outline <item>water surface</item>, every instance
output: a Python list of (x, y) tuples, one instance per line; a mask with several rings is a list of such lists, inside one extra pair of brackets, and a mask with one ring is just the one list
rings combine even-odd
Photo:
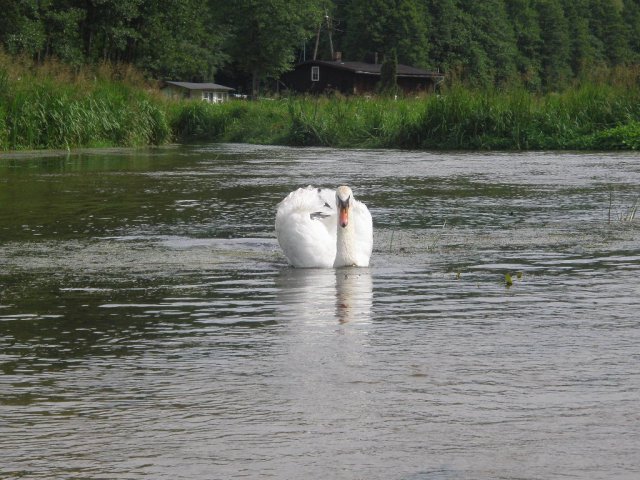
[[(5, 155), (0, 157), (0, 478), (219, 479), (238, 478), (454, 479), (638, 478), (640, 471), (640, 319), (640, 232), (632, 210), (640, 194), (640, 164), (637, 154), (455, 153), (283, 148), (240, 145), (205, 145), (136, 151), (90, 151), (68, 155)], [(272, 233), (276, 203), (290, 190), (311, 183), (328, 187), (348, 183), (372, 211), (375, 231), (372, 264), (369, 269), (299, 270), (288, 268)], [(504, 284), (508, 272), (514, 285)]]

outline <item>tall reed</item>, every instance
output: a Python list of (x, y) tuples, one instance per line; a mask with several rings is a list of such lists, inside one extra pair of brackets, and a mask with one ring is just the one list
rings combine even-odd
[(105, 65), (74, 69), (53, 60), (35, 68), (27, 59), (10, 57), (0, 52), (0, 149), (69, 148), (84, 146), (134, 146), (196, 140), (315, 146), (424, 149), (491, 149), (514, 150), (537, 149), (640, 149), (640, 68), (611, 72), (595, 81), (583, 83), (563, 92), (540, 95), (519, 88), (476, 90), (460, 87), (448, 87), (444, 92), (418, 97), (320, 97), (304, 96), (256, 101), (233, 101), (220, 104), (166, 99), (135, 70), (126, 65)]
[(92, 76), (83, 71), (74, 72), (64, 65), (51, 62), (36, 69), (19, 63), (9, 66), (6, 56), (0, 55), (0, 149), (69, 148), (83, 146), (133, 146), (165, 143), (172, 137), (164, 108), (155, 98), (137, 85), (133, 85), (114, 77), (119, 75), (116, 68), (107, 73), (107, 67), (98, 68)]
[(187, 102), (174, 105), (170, 123), (178, 138), (185, 140), (192, 138), (219, 141), (282, 144), (298, 146), (330, 146), (334, 147), (432, 149), (491, 149), (512, 150), (547, 149), (638, 149), (640, 145), (640, 94), (637, 89), (625, 89), (614, 86), (585, 85), (563, 93), (539, 96), (521, 89), (476, 91), (462, 88), (454, 88), (442, 94), (415, 98), (396, 99), (385, 97), (370, 98), (358, 97), (295, 97), (269, 101), (247, 102), (232, 102), (220, 105)]

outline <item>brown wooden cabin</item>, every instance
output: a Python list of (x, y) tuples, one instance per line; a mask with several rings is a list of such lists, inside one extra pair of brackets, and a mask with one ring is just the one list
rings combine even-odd
[[(381, 64), (373, 64), (361, 62), (312, 60), (296, 65), (293, 70), (283, 75), (282, 81), (289, 90), (307, 93), (328, 93), (337, 91), (348, 95), (359, 94), (376, 93), (380, 79)], [(438, 72), (432, 72), (405, 65), (397, 64), (397, 85), (405, 94), (435, 91), (435, 86), (444, 79), (444, 75)]]

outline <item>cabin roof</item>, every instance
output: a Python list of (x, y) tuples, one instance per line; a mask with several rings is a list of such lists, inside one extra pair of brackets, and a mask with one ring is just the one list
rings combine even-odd
[[(349, 71), (360, 74), (380, 75), (382, 64), (372, 64), (363, 62), (345, 61), (335, 61), (311, 60), (298, 65), (298, 67), (306, 65), (311, 65), (324, 66), (341, 70)], [(406, 65), (397, 64), (397, 76), (406, 77), (421, 77), (425, 78), (444, 77), (444, 74), (437, 72), (433, 72)]]
[(189, 90), (206, 90), (229, 91), (234, 90), (233, 88), (214, 83), (205, 83), (185, 82), (169, 81), (165, 81), (165, 84), (170, 85)]

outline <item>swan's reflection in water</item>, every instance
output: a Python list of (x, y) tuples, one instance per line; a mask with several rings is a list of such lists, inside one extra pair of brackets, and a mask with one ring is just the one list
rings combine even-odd
[(346, 269), (287, 269), (282, 271), (277, 280), (278, 307), (281, 312), (282, 334), (287, 337), (278, 356), (278, 373), (281, 377), (279, 396), (281, 404), (291, 416), (288, 425), (298, 425), (301, 453), (306, 458), (314, 458), (315, 447), (303, 441), (310, 435), (315, 437), (343, 432), (345, 426), (362, 417), (363, 408), (370, 400), (370, 382), (375, 382), (371, 374), (371, 363), (375, 361), (375, 349), (371, 346), (372, 308), (372, 279), (368, 269), (360, 268)]
[(295, 317), (300, 321), (311, 322), (336, 320), (341, 323), (353, 322), (366, 323), (371, 322), (372, 292), (372, 280), (369, 269), (359, 268), (327, 269), (296, 269), (290, 268), (282, 271), (276, 282), (278, 290), (279, 304), (282, 309), (281, 314), (286, 317)]
[(336, 276), (336, 315), (341, 323), (356, 321), (369, 323), (371, 319), (372, 297), (372, 280), (369, 270), (357, 269), (343, 269), (335, 270)]

